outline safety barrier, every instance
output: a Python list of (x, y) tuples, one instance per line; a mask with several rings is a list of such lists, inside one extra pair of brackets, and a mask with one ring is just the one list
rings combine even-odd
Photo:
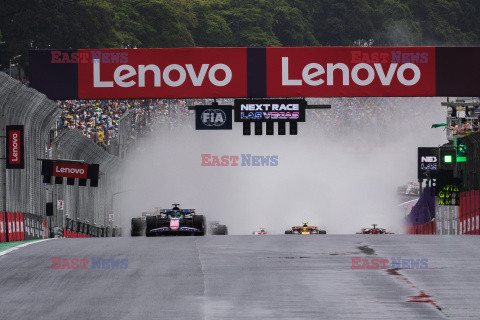
[(65, 229), (64, 230), (64, 238), (89, 238), (93, 236), (87, 234), (75, 232), (76, 231), (72, 231)]
[(8, 242), (38, 239), (44, 239), (48, 238), (48, 229), (47, 220), (43, 217), (27, 213), (17, 212), (0, 212), (0, 242)]
[[(0, 71), (0, 111), (3, 116), (1, 125), (24, 125), (24, 141), (25, 169), (17, 170), (7, 170), (6, 176), (6, 211), (15, 212), (29, 212), (45, 216), (46, 193), (41, 174), (41, 162), (36, 159), (49, 157), (50, 131), (55, 125), (56, 120), (61, 112), (57, 105), (43, 94), (33, 89), (26, 87), (16, 80)], [(0, 143), (4, 145), (5, 139)]]
[(438, 205), (438, 198), (436, 202), (436, 206), (435, 221), (427, 222), (427, 223), (414, 226), (409, 226), (406, 233), (411, 234), (451, 234), (474, 235), (480, 235), (480, 190), (471, 190), (471, 191), (460, 192), (460, 204), (458, 207), (454, 206), (448, 206)]
[(54, 216), (51, 224), (61, 227), (62, 229), (67, 228), (66, 223), (63, 219), (67, 217), (73, 220), (78, 220), (93, 223), (113, 226), (111, 221), (108, 220), (108, 215), (114, 212), (115, 199), (114, 195), (120, 191), (121, 186), (120, 175), (116, 175), (117, 170), (121, 167), (121, 160), (117, 157), (110, 154), (97, 145), (90, 139), (83, 135), (77, 130), (65, 130), (56, 137), (53, 143), (53, 158), (74, 159), (80, 159), (90, 163), (94, 163), (99, 164), (100, 170), (100, 177), (98, 187), (87, 187), (79, 186), (76, 180), (75, 185), (59, 184), (53, 186), (53, 196), (52, 201), (63, 200), (65, 205), (64, 206), (63, 212), (58, 212), (54, 207)]
[(408, 226), (406, 232), (408, 234), (436, 234), (436, 232), (435, 221), (431, 221), (420, 225), (410, 226)]
[[(53, 202), (54, 216), (49, 220), (50, 228), (66, 229), (64, 221), (67, 216), (96, 224), (113, 226), (113, 222), (108, 219), (109, 215), (113, 213), (115, 202), (114, 195), (119, 193), (121, 184), (116, 174), (120, 164), (120, 159), (108, 153), (76, 130), (66, 130), (56, 136), (55, 131), (55, 124), (61, 112), (56, 103), (50, 100), (43, 94), (33, 89), (26, 87), (16, 80), (0, 71), (0, 117), (0, 126), (11, 125), (24, 125), (24, 160), (25, 168), (16, 170), (6, 170), (6, 203), (2, 202), (4, 197), (0, 197), (1, 207), (6, 212), (30, 212), (46, 219), (46, 202)], [(41, 162), (37, 159), (60, 159), (83, 160), (88, 163), (100, 164), (100, 176), (98, 188), (79, 186), (77, 181), (72, 185), (52, 185), (47, 191), (41, 175)], [(6, 231), (6, 224), (0, 224), (0, 239), (7, 238)], [(56, 200), (62, 200), (64, 204), (63, 211), (57, 210)], [(5, 148), (5, 139), (0, 139), (0, 148)], [(7, 214), (2, 220), (9, 219)], [(45, 219), (41, 224), (47, 223)], [(16, 224), (11, 226), (16, 229)], [(48, 235), (46, 231), (41, 233)]]
[(480, 190), (473, 190), (472, 191), (468, 191), (460, 193), (459, 219), (459, 233), (467, 235), (476, 235), (480, 234)]
[(108, 226), (101, 225), (100, 227), (78, 220), (66, 219), (66, 226), (63, 230), (63, 238), (75, 238), (98, 237), (116, 237), (121, 236), (121, 229), (116, 227), (112, 228)]

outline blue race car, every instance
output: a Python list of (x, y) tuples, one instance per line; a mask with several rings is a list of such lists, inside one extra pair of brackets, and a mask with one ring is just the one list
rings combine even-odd
[(150, 216), (146, 216), (146, 231), (145, 233), (147, 237), (164, 235), (162, 236), (187, 236), (191, 235), (196, 236), (204, 236), (206, 231), (206, 220), (204, 215), (198, 215), (195, 213), (195, 209), (180, 209), (179, 204), (173, 204), (173, 209), (160, 209), (159, 212)]

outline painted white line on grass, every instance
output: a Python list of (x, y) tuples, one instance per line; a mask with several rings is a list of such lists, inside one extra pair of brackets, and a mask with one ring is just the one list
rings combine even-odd
[(50, 240), (52, 239), (43, 239), (41, 240), (35, 241), (33, 242), (25, 243), (9, 249), (5, 250), (1, 252), (0, 251), (0, 256), (2, 256), (7, 254), (18, 249), (18, 248), (22, 248), (32, 244), (39, 243), (45, 241)]

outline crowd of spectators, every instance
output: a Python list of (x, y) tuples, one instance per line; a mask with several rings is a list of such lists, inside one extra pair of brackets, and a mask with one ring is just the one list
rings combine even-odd
[[(346, 97), (344, 98), (311, 98), (307, 99), (309, 104), (327, 104), (331, 105), (331, 109), (321, 110), (312, 110), (307, 112), (307, 122), (316, 127), (320, 127), (326, 136), (335, 137), (344, 137), (350, 139), (363, 134), (373, 138), (378, 137), (378, 141), (387, 134), (391, 133), (396, 134), (406, 126), (411, 130), (421, 129), (426, 127), (430, 127), (432, 121), (438, 113), (443, 111), (440, 107), (440, 100), (431, 101), (432, 98), (392, 97)], [(435, 108), (431, 108), (432, 104)]]
[(143, 133), (157, 120), (175, 126), (186, 122), (189, 115), (188, 106), (206, 103), (202, 99), (139, 99), (135, 100), (67, 100), (57, 101), (57, 105), (63, 110), (57, 122), (57, 132), (61, 132), (64, 128), (75, 129), (81, 131), (86, 136), (90, 138), (96, 143), (106, 149), (118, 136), (119, 132), (119, 119), (129, 110), (129, 117), (124, 121), (130, 121), (131, 130), (134, 134)]
[[(132, 131), (142, 131), (153, 123), (159, 121), (172, 127), (188, 124), (193, 125), (190, 120), (188, 106), (211, 103), (211, 100), (199, 99), (142, 99), (140, 100), (73, 100), (57, 101), (58, 105), (63, 111), (57, 123), (57, 129), (61, 131), (65, 128), (77, 129), (103, 147), (107, 148), (111, 141), (116, 139), (119, 133), (119, 120), (126, 111), (130, 109)], [(347, 98), (308, 98), (308, 104), (330, 104), (332, 109), (308, 111), (307, 122), (314, 127), (320, 127), (328, 137), (349, 137), (367, 132), (380, 137), (390, 130), (402, 120), (414, 122), (424, 121), (429, 117), (425, 115), (426, 109), (421, 106), (427, 102), (422, 98), (410, 98), (352, 97)], [(217, 101), (221, 104), (233, 104), (233, 99), (225, 99)], [(428, 123), (418, 125), (428, 126)]]

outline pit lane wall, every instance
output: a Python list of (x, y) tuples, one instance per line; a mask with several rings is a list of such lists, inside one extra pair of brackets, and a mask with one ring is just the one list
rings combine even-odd
[[(433, 197), (431, 194), (431, 188), (426, 187), (424, 190), (422, 196), (417, 203), (412, 209), (406, 220), (407, 223), (406, 234), (428, 234), (453, 235), (462, 234), (460, 230), (463, 225), (460, 219), (463, 215), (467, 221), (466, 214), (459, 215), (459, 212), (466, 212), (467, 197), (465, 195), (461, 195), (460, 206), (455, 206), (439, 205), (439, 197)], [(479, 198), (473, 198), (480, 204), (478, 201)]]
[(472, 190), (470, 191), (462, 192), (460, 195), (459, 218), (459, 234), (466, 235), (480, 235), (480, 190)]
[(436, 234), (436, 225), (435, 221), (431, 221), (423, 224), (413, 226), (409, 226), (408, 225), (406, 234)]
[(459, 220), (459, 207), (455, 206), (439, 205), (439, 199), (437, 196), (435, 199), (435, 216), (436, 234), (443, 235), (455, 235), (459, 234), (459, 226), (458, 228)]
[(429, 210), (425, 207), (426, 198), (429, 198), (430, 188), (425, 188), (423, 193), (424, 197), (418, 201), (423, 203), (423, 207), (416, 208), (418, 204), (413, 208), (407, 219), (407, 233), (418, 234), (425, 234), (427, 229), (425, 224), (435, 220), (435, 233), (442, 235), (480, 235), (480, 132), (474, 132), (458, 140), (466, 146), (466, 155), (467, 161), (458, 163), (452, 168), (454, 176), (463, 180), (462, 186), (463, 190), (459, 195), (459, 206), (453, 206), (439, 205), (439, 198), (435, 197), (435, 213), (432, 217), (428, 215)]
[(456, 169), (463, 180), (464, 191), (460, 193), (459, 220), (459, 234), (466, 235), (480, 235), (480, 132), (475, 132), (458, 139), (461, 143), (465, 144), (467, 160), (465, 163), (458, 163)]
[[(34, 89), (26, 87), (17, 80), (0, 71), (0, 126), (4, 127), (8, 125), (24, 125), (24, 169), (5, 169), (5, 160), (0, 160), (0, 176), (6, 176), (5, 189), (0, 182), (0, 202), (4, 212), (0, 224), (3, 236), (0, 236), (0, 242), (29, 236), (30, 229), (29, 222), (25, 217), (31, 216), (41, 220), (43, 225), (48, 222), (47, 228), (49, 232), (39, 228), (40, 237), (48, 236), (54, 226), (61, 230), (68, 229), (66, 225), (66, 218), (72, 219), (77, 223), (84, 223), (100, 228), (110, 226), (112, 230), (116, 223), (108, 216), (112, 213), (113, 195), (118, 192), (119, 182), (114, 176), (120, 160), (116, 157), (109, 154), (79, 132), (74, 130), (67, 130), (57, 135), (55, 124), (61, 112), (56, 103)], [(73, 186), (67, 186), (65, 181), (60, 185), (48, 185), (43, 183), (43, 178), (41, 174), (41, 159), (60, 159), (83, 160), (89, 163), (96, 163), (100, 165), (100, 174), (98, 187), (78, 186), (77, 180)], [(54, 202), (54, 217), (46, 217), (46, 202)], [(24, 225), (18, 228), (19, 236), (17, 238), (16, 223), (9, 222), (8, 213), (17, 219), (23, 215), (23, 219), (17, 220)], [(63, 200), (65, 210), (57, 210), (56, 200)], [(0, 138), (0, 149), (5, 150), (6, 138)], [(10, 225), (14, 234), (9, 238)], [(6, 193), (5, 201), (2, 195)]]
[(426, 187), (423, 191), (422, 195), (413, 207), (410, 213), (406, 218), (406, 222), (407, 226), (406, 231), (407, 234), (435, 234), (435, 216), (436, 212), (435, 207), (435, 198), (432, 194), (430, 187)]

